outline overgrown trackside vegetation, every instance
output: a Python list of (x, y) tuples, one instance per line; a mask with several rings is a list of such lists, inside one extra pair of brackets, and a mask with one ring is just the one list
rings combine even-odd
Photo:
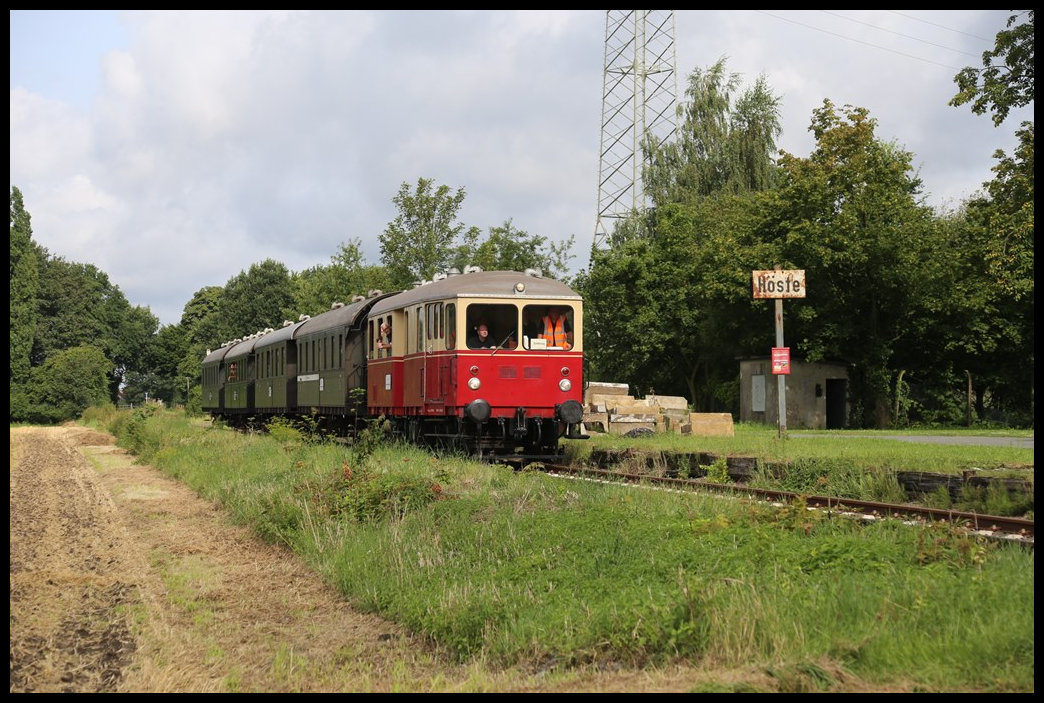
[(376, 429), (351, 446), (311, 441), (307, 434), (286, 425), (269, 435), (247, 435), (201, 426), (171, 411), (120, 412), (109, 424), (120, 444), (205, 497), (220, 502), (235, 521), (293, 549), (340, 589), (353, 605), (403, 623), (461, 659), (552, 668), (588, 663), (607, 666), (660, 664), (680, 660), (712, 667), (768, 672), (779, 692), (827, 691), (846, 679), (910, 691), (1033, 691), (1033, 550), (983, 541), (946, 526), (912, 527), (891, 520), (865, 524), (795, 507), (776, 508), (708, 495), (684, 495), (557, 479), (535, 471), (520, 471), (452, 456), (437, 457), (382, 441)]
[[(754, 469), (741, 480), (755, 487), (812, 495), (824, 495), (861, 500), (902, 503), (915, 499), (932, 507), (994, 515), (1033, 517), (1034, 503), (1033, 449), (1014, 446), (977, 446), (972, 453), (963, 445), (915, 444), (881, 436), (877, 431), (850, 431), (842, 434), (808, 431), (780, 440), (774, 427), (755, 423), (736, 423), (734, 437), (691, 437), (668, 432), (634, 439), (610, 434), (595, 434), (590, 441), (566, 443), (572, 460), (589, 463), (596, 453), (621, 457), (616, 469), (628, 473), (689, 476), (689, 469), (697, 465), (704, 479), (723, 483), (732, 481), (725, 458), (754, 461)], [(907, 494), (899, 475), (906, 472), (972, 477), (972, 481), (958, 481), (952, 495), (946, 489), (927, 495)], [(1030, 431), (1007, 431), (1007, 435), (1033, 436)], [(704, 463), (696, 463), (697, 454)]]

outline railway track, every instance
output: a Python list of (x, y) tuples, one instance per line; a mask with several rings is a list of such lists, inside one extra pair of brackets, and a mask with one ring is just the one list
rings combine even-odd
[(1033, 546), (1035, 521), (1022, 518), (988, 515), (905, 504), (897, 504), (824, 496), (811, 495), (751, 487), (743, 485), (711, 482), (704, 479), (687, 479), (618, 472), (611, 470), (555, 464), (542, 465), (542, 470), (550, 474), (576, 479), (631, 483), (682, 491), (711, 491), (731, 495), (744, 496), (769, 503), (788, 504), (801, 500), (811, 509), (818, 509), (866, 520), (889, 518), (920, 522), (947, 522), (962, 526), (977, 535), (992, 539), (1007, 540)]

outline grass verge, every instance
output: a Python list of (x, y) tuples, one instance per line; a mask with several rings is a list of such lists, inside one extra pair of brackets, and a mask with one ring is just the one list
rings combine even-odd
[(758, 670), (781, 692), (828, 691), (846, 676), (905, 690), (1027, 692), (1034, 690), (1033, 551), (1014, 545), (985, 542), (947, 526), (914, 527), (894, 521), (858, 522), (792, 506), (774, 507), (710, 495), (686, 495), (559, 479), (450, 456), (434, 457), (411, 448), (379, 441), (375, 432), (350, 447), (313, 442), (283, 428), (267, 437), (203, 428), (175, 412), (159, 411), (116, 418), (110, 424), (122, 445), (208, 499), (219, 501), (233, 518), (270, 540), (286, 543), (340, 589), (355, 607), (380, 614), (427, 636), (461, 661), (562, 671), (576, 666), (666, 666), (680, 661), (712, 668)]

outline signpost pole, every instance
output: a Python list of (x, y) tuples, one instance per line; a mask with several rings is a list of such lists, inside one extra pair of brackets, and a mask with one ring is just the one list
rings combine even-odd
[[(778, 403), (778, 435), (781, 439), (786, 437), (786, 375), (778, 374), (777, 379)], [(780, 348), (784, 347), (783, 320), (783, 298), (775, 298), (775, 312), (776, 346)]]
[(778, 416), (779, 438), (786, 438), (786, 375), (790, 374), (791, 363), (788, 349), (784, 347), (783, 322), (783, 298), (806, 298), (806, 290), (804, 270), (783, 270), (778, 267), (774, 270), (756, 270), (752, 272), (752, 290), (754, 299), (775, 298), (775, 312), (776, 346), (772, 351), (772, 361), (773, 373), (777, 375)]

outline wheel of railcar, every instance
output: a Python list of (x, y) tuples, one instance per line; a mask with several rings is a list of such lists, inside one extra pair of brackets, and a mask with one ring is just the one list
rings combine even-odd
[(422, 423), (421, 419), (411, 418), (407, 424), (407, 437), (410, 443), (418, 446), (423, 445), (424, 441)]

